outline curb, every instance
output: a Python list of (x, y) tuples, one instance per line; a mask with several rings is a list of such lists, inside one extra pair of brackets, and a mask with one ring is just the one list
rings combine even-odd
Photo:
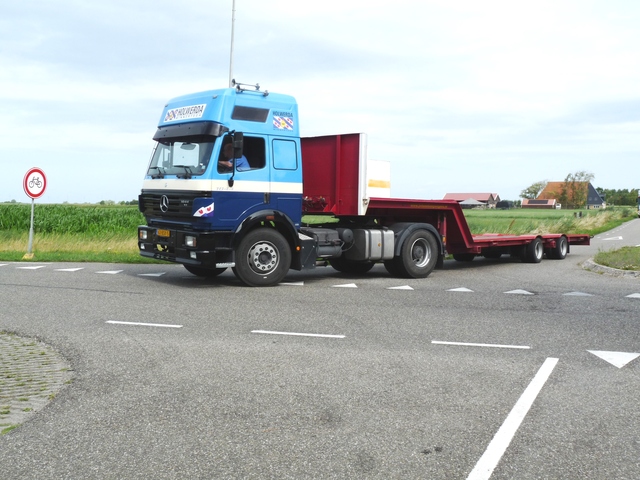
[(609, 267), (598, 264), (593, 261), (593, 259), (588, 259), (581, 265), (583, 269), (596, 273), (608, 275), (610, 276), (621, 277), (640, 278), (640, 271), (622, 270)]

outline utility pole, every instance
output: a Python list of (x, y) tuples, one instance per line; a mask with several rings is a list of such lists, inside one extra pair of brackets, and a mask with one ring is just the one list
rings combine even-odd
[(232, 0), (232, 9), (231, 32), (230, 56), (229, 71), (229, 88), (233, 87), (233, 62), (234, 40), (234, 34), (235, 12), (235, 0)]

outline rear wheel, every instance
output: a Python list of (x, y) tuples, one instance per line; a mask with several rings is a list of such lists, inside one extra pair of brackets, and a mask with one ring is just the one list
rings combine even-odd
[(236, 276), (244, 283), (249, 286), (272, 286), (283, 280), (289, 270), (291, 262), (291, 253), (290, 246), (282, 235), (277, 230), (269, 228), (261, 228), (250, 232), (241, 240), (236, 252), (236, 265), (233, 270)]
[(227, 268), (209, 268), (200, 266), (196, 266), (184, 264), (185, 269), (190, 273), (194, 275), (203, 277), (212, 278), (217, 276), (224, 272)]
[(399, 256), (393, 259), (391, 269), (387, 268), (390, 273), (398, 276), (410, 278), (425, 278), (432, 272), (436, 265), (439, 256), (438, 243), (434, 235), (425, 230), (415, 230), (403, 243)]
[(568, 241), (565, 236), (561, 236), (561, 237), (557, 239), (555, 247), (550, 248), (546, 250), (547, 258), (553, 259), (557, 259), (561, 260), (567, 257), (569, 246)]
[(539, 263), (542, 259), (544, 252), (544, 248), (542, 240), (538, 237), (525, 246), (523, 255), (522, 260), (527, 263)]

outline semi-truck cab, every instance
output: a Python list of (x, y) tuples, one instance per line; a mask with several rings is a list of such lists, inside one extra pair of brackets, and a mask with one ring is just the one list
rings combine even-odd
[[(236, 83), (235, 87), (190, 94), (170, 100), (164, 108), (154, 138), (156, 142), (139, 198), (139, 207), (148, 223), (138, 228), (138, 243), (141, 255), (182, 264), (191, 274), (215, 277), (230, 267), (245, 285), (266, 286), (279, 284), (290, 269), (303, 270), (326, 264), (342, 272), (363, 274), (382, 261), (388, 272), (398, 277), (425, 278), (450, 252), (457, 260), (468, 261), (479, 255), (494, 258), (506, 253), (519, 255), (524, 261), (538, 263), (545, 253), (548, 258), (565, 258), (571, 244), (589, 244), (589, 236), (560, 234), (523, 236), (503, 235), (472, 236), (460, 207), (455, 201), (395, 199), (389, 197), (389, 180), (386, 171), (372, 179), (365, 134), (353, 134), (300, 138), (298, 105), (292, 96), (261, 91), (259, 87)], [(303, 215), (312, 215), (310, 223), (302, 224)]]

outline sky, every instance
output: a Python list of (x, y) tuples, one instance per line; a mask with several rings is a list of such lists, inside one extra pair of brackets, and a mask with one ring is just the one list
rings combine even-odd
[[(402, 198), (442, 199), (446, 193), (489, 192), (517, 201), (521, 191), (537, 181), (562, 181), (568, 174), (583, 171), (593, 174), (595, 187), (609, 189), (640, 188), (640, 5), (637, 0), (428, 0), (295, 2), (280, 0), (235, 0), (233, 76), (239, 83), (259, 83), (263, 89), (295, 96), (299, 104), (301, 136), (366, 132), (369, 158), (391, 162), (391, 195)], [(232, 0), (55, 0), (4, 1), (0, 21), (0, 201), (30, 202), (21, 185), (28, 169), (39, 166), (47, 175), (47, 188), (38, 203), (88, 203), (137, 200), (153, 146), (152, 139), (163, 107), (169, 99), (184, 94), (229, 86)]]

